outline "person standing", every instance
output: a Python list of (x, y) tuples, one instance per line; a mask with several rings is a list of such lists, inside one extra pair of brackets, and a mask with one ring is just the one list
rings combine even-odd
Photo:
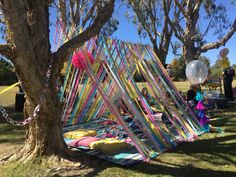
[(230, 67), (229, 67), (225, 69), (224, 70), (222, 74), (223, 74), (223, 79), (224, 87), (225, 97), (230, 101), (234, 101), (233, 92), (232, 86), (233, 78), (234, 76), (235, 78), (235, 73), (234, 68)]

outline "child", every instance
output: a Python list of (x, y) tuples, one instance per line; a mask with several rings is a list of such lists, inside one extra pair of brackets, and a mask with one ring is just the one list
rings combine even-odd
[(195, 108), (197, 104), (197, 100), (195, 99), (196, 93), (193, 89), (191, 89), (187, 91), (186, 100), (190, 107), (193, 109)]
[[(199, 110), (198, 111), (194, 108), (198, 107), (197, 105), (198, 103), (196, 99), (196, 94), (197, 88), (195, 87), (191, 87), (191, 89), (187, 91), (187, 96), (186, 100), (188, 104), (189, 104), (191, 108), (195, 113), (197, 116), (198, 117), (200, 118), (199, 115), (200, 112), (203, 111), (203, 112), (205, 116), (204, 110)], [(207, 117), (203, 116), (201, 117), (207, 122), (203, 123), (207, 125), (205, 126), (208, 127), (208, 131), (211, 132), (216, 132), (223, 133), (223, 130), (219, 127), (215, 127), (208, 123), (209, 119)]]
[(145, 86), (142, 90), (142, 94), (149, 104), (152, 100), (152, 98), (148, 92), (146, 87)]

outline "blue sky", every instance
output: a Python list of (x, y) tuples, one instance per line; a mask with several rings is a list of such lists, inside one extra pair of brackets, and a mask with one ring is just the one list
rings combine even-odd
[[(150, 43), (148, 36), (146, 39), (141, 39), (138, 35), (136, 26), (134, 25), (126, 19), (125, 15), (126, 9), (125, 5), (124, 5), (119, 8), (119, 10), (114, 12), (113, 16), (117, 17), (118, 18), (120, 23), (118, 29), (112, 36), (126, 41), (142, 43), (145, 43), (143, 44)], [(225, 47), (229, 48), (230, 52), (229, 51), (228, 57), (231, 63), (232, 64), (236, 64), (236, 34), (234, 34), (234, 36), (229, 40), (225, 46), (218, 49), (214, 49), (202, 54), (210, 59), (211, 65), (213, 65), (214, 64), (218, 54), (221, 49)], [(216, 0), (220, 3), (224, 3), (227, 9), (228, 17), (232, 22), (235, 17), (236, 19), (236, 15), (235, 11), (236, 7), (234, 4), (234, 6), (230, 5), (230, 0)], [(209, 42), (213, 42), (217, 40), (217, 37), (215, 36), (211, 33), (209, 33), (206, 39)], [(167, 57), (167, 63), (170, 63), (173, 58), (175, 58), (174, 54), (173, 56), (171, 49)], [(207, 24), (202, 23), (201, 27), (204, 29)]]

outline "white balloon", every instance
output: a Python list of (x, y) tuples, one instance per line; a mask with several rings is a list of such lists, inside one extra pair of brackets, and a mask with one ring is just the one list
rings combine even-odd
[(205, 63), (199, 60), (195, 60), (191, 62), (187, 65), (186, 70), (187, 71), (185, 71), (187, 79), (190, 81), (191, 85), (201, 84), (202, 83), (207, 79), (208, 73), (208, 69)]

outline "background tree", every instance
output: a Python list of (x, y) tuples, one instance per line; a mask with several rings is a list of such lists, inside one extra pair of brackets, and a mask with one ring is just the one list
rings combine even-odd
[[(173, 34), (173, 30), (169, 25), (167, 17), (164, 14), (163, 5), (161, 0), (148, 0), (144, 1), (136, 0), (128, 0), (128, 7), (131, 7), (134, 12), (134, 15), (128, 12), (127, 17), (132, 20), (133, 23), (137, 26), (140, 37), (145, 38), (148, 36), (152, 44), (153, 48), (154, 51), (164, 65), (166, 62), (166, 58), (168, 53), (172, 35)], [(171, 8), (173, 4), (172, 0), (167, 0), (165, 4), (166, 4), (166, 14), (170, 14)], [(175, 7), (174, 12), (176, 14), (175, 19), (177, 19), (179, 12), (177, 12)]]
[[(222, 4), (217, 4), (217, 2), (213, 0), (174, 0), (175, 6), (179, 8), (180, 13), (177, 18), (180, 19), (174, 21), (170, 19), (170, 15), (168, 15), (169, 11), (168, 10), (168, 5), (167, 1), (163, 0), (165, 16), (167, 16), (168, 21), (173, 30), (176, 37), (182, 44), (182, 53), (184, 58), (187, 63), (195, 59), (197, 59), (200, 54), (207, 51), (211, 49), (218, 48), (226, 43), (233, 35), (236, 30), (236, 18), (231, 26), (227, 18), (226, 7)], [(218, 35), (218, 41), (211, 43), (206, 43), (205, 37), (207, 36), (210, 31), (217, 35)], [(205, 30), (200, 29), (201, 24), (203, 21), (208, 24)], [(205, 11), (205, 17), (201, 17), (199, 12)], [(222, 33), (227, 32), (224, 34)]]
[(185, 69), (186, 71), (186, 65), (183, 57), (181, 55), (181, 57), (173, 59), (171, 63), (172, 68), (171, 68), (173, 72), (173, 80), (176, 81), (181, 81), (186, 80)]
[[(67, 57), (70, 53), (92, 37), (98, 34), (103, 26), (110, 18), (113, 12), (115, 0), (104, 1), (100, 0), (92, 1), (86, 0), (88, 11), (84, 10), (83, 16), (80, 11), (75, 10), (83, 7), (80, 3), (86, 1), (73, 1), (78, 6), (68, 14), (75, 14), (68, 17), (66, 16), (71, 8), (63, 8), (63, 2), (58, 7), (61, 12), (61, 18), (64, 24), (69, 22), (65, 19), (74, 17), (72, 23), (78, 24), (78, 21), (83, 24), (83, 32), (75, 36), (59, 47), (57, 51), (52, 52), (49, 37), (49, 7), (55, 1), (41, 0), (0, 0), (0, 7), (4, 20), (8, 37), (5, 44), (0, 44), (0, 54), (11, 60), (14, 65), (16, 73), (21, 82), (23, 90), (26, 94), (26, 101), (24, 113), (26, 118), (32, 114), (33, 110), (40, 100), (45, 81), (45, 74), (47, 70), (49, 61), (53, 59), (52, 73), (49, 85), (43, 102), (39, 112), (39, 117), (34, 121), (27, 125), (27, 130), (25, 146), (17, 156), (22, 160), (29, 160), (38, 156), (55, 154), (58, 155), (68, 155), (68, 151), (64, 142), (61, 131), (61, 117), (62, 107), (57, 96), (56, 89), (56, 81), (63, 64)], [(73, 3), (72, 0), (64, 4), (64, 5)]]
[(5, 60), (6, 59), (0, 58), (0, 85), (7, 85), (12, 84), (16, 82), (17, 82), (17, 78), (13, 68), (12, 64)]
[(223, 71), (223, 69), (221, 64), (221, 60), (219, 57), (215, 62), (215, 63), (211, 68), (211, 74), (213, 78), (219, 78), (221, 74)]
[(216, 61), (215, 60), (215, 64), (211, 67), (212, 76), (215, 78), (219, 78), (221, 75), (224, 69), (225, 68), (226, 68), (230, 66), (230, 62), (227, 56), (225, 55), (226, 56), (221, 56), (219, 55)]
[(211, 66), (210, 65), (210, 59), (207, 57), (203, 55), (200, 56), (196, 59), (203, 61), (206, 65), (209, 71), (210, 71)]

